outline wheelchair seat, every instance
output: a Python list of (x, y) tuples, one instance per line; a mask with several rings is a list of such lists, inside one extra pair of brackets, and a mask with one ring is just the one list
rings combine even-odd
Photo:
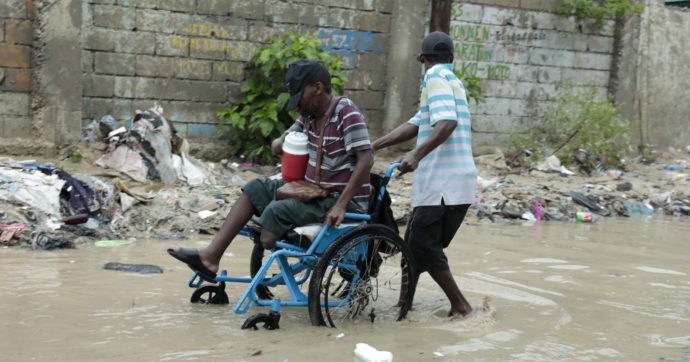
[[(300, 226), (290, 230), (279, 239), (290, 244), (304, 249), (308, 249), (312, 242), (316, 237), (324, 224), (318, 223), (317, 223)], [(262, 227), (258, 222), (258, 218), (253, 217), (246, 226), (256, 235), (255, 242), (256, 243), (260, 242), (259, 237)], [(355, 226), (362, 224), (362, 222), (357, 222), (355, 223), (343, 223), (338, 227), (341, 228)]]

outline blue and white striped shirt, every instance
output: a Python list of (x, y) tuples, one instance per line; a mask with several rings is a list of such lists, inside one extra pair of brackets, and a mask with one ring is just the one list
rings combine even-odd
[(413, 176), (412, 207), (441, 205), (442, 201), (447, 205), (470, 204), (474, 202), (475, 196), (477, 173), (472, 154), (471, 127), (470, 115), (464, 87), (462, 83), (452, 71), (451, 64), (438, 64), (426, 71), (421, 87), (420, 107), (418, 111), (408, 122), (418, 127), (417, 146), (421, 145), (432, 134), (433, 128), (439, 121), (456, 121), (457, 125), (452, 134), (440, 145), (421, 160)]

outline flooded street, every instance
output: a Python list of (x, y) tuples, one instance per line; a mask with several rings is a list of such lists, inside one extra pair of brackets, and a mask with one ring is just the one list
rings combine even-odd
[[(3, 361), (175, 360), (280, 361), (330, 360), (352, 362), (355, 344), (363, 341), (381, 350), (392, 351), (395, 361), (457, 360), (468, 361), (610, 361), (690, 361), (690, 221), (686, 218), (657, 217), (653, 218), (604, 219), (592, 224), (556, 223), (525, 225), (464, 225), (448, 251), (451, 267), (470, 303), (480, 306), (484, 297), (490, 297), (491, 310), (480, 312), (464, 320), (450, 320), (444, 316), (448, 307), (445, 296), (427, 275), (422, 276), (413, 309), (406, 321), (335, 329), (311, 327), (306, 308), (283, 308), (280, 331), (246, 331), (239, 328), (246, 317), (233, 314), (232, 307), (246, 285), (228, 285), (231, 305), (213, 306), (189, 304), (190, 290), (186, 285), (190, 270), (164, 253), (166, 248), (178, 242), (147, 240), (112, 249), (81, 245), (78, 249), (47, 252), (13, 248), (0, 249), (0, 307), (2, 311), (0, 345)], [(221, 265), (233, 275), (248, 275), (251, 241), (238, 237)], [(164, 274), (143, 275), (103, 270), (102, 265), (109, 262), (157, 264), (165, 270)], [(199, 240), (196, 245), (201, 247), (211, 238)], [(195, 242), (183, 241), (181, 245), (194, 246)], [(256, 307), (249, 314), (266, 311)]]

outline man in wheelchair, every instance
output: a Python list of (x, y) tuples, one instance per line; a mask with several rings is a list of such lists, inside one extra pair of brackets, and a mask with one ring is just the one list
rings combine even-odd
[(322, 222), (336, 227), (344, 220), (345, 212), (366, 212), (371, 191), (369, 177), (373, 162), (370, 140), (364, 118), (350, 98), (331, 96), (331, 76), (321, 63), (311, 60), (303, 59), (290, 64), (286, 76), (286, 83), (290, 97), (286, 106), (288, 110), (296, 109), (300, 115), (291, 127), (280, 137), (272, 142), (272, 150), (280, 155), (285, 137), (291, 131), (305, 132), (308, 137), (309, 160), (305, 177), (306, 181), (319, 184), (330, 191), (327, 197), (304, 203), (294, 199), (276, 200), (276, 191), (284, 182), (267, 178), (256, 179), (246, 184), (241, 195), (231, 209), (219, 231), (208, 246), (202, 249), (174, 248), (166, 250), (170, 255), (186, 264), (202, 278), (211, 282), (215, 280), (223, 253), (245, 225), (256, 215), (261, 226), (260, 241), (264, 248), (272, 249), (281, 236), (296, 226)]

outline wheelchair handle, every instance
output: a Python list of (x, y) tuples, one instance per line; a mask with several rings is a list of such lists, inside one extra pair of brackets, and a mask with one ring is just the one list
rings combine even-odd
[(390, 165), (387, 168), (384, 175), (385, 178), (390, 178), (395, 170), (400, 168), (401, 163), (399, 162), (395, 162)]
[(399, 162), (394, 162), (388, 166), (385, 172), (377, 198), (378, 202), (379, 202), (383, 199), (386, 189), (388, 183), (391, 178), (394, 171), (400, 167), (401, 163)]

